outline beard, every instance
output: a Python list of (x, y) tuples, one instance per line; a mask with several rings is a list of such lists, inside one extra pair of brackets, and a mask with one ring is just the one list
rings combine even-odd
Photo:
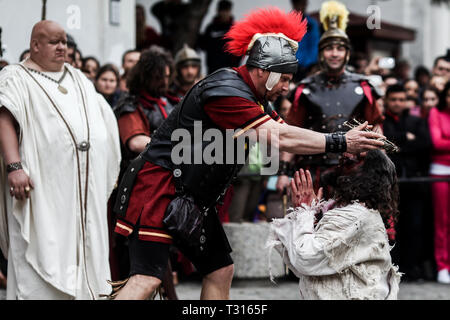
[(265, 98), (266, 100), (270, 102), (274, 102), (281, 96), (282, 92), (281, 91), (277, 91), (275, 92), (267, 92)]
[(166, 96), (166, 95), (168, 92), (168, 87), (164, 85), (154, 89), (149, 92), (152, 96), (157, 97), (161, 97)]
[(178, 77), (178, 82), (183, 86), (190, 85), (194, 85), (197, 78), (197, 76), (193, 75), (192, 76), (186, 77)]

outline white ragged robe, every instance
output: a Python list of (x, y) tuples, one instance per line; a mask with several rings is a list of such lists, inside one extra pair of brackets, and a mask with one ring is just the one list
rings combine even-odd
[(283, 258), (284, 262), (299, 279), (300, 298), (307, 300), (352, 300), (356, 299), (371, 300), (397, 299), (401, 274), (397, 272), (397, 267), (392, 264), (387, 233), (380, 215), (378, 211), (369, 209), (355, 201), (347, 206), (326, 211), (318, 223), (314, 225), (316, 212), (330, 203), (296, 208), (282, 219), (276, 219), (272, 222), (269, 237), (267, 244), (270, 249), (275, 248)]
[[(57, 85), (38, 74), (29, 72), (21, 65), (7, 66), (0, 74), (0, 106), (6, 107), (16, 119), (18, 126), (20, 155), (24, 169), (36, 185), (29, 199), (21, 202), (11, 197), (4, 164), (0, 164), (0, 247), (8, 259), (8, 278), (7, 299), (97, 299), (100, 294), (109, 293), (111, 289), (106, 280), (110, 279), (107, 213), (107, 201), (117, 181), (120, 165), (120, 145), (116, 118), (106, 100), (96, 92), (92, 83), (79, 71), (66, 64), (69, 71), (62, 84), (70, 90), (67, 96), (57, 90)], [(84, 140), (90, 143), (89, 152), (81, 151), (78, 147)]]

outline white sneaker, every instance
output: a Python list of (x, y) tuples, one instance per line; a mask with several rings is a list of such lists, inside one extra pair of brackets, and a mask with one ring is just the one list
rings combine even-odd
[(437, 282), (444, 284), (450, 284), (450, 278), (449, 271), (447, 269), (443, 269), (439, 271), (437, 277)]

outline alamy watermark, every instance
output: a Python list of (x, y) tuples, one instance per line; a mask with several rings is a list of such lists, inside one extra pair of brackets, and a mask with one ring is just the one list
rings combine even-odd
[(366, 25), (369, 30), (380, 29), (381, 29), (381, 9), (379, 6), (375, 5), (370, 5), (369, 7), (368, 5), (366, 12), (368, 15), (368, 17), (366, 21)]
[(66, 12), (68, 16), (66, 23), (68, 29), (71, 30), (80, 30), (81, 28), (81, 8), (77, 5), (69, 5), (66, 10)]
[[(277, 174), (279, 167), (279, 134), (278, 130), (256, 129), (240, 130), (228, 129), (224, 131), (214, 128), (203, 130), (201, 121), (195, 121), (194, 126), (193, 135), (186, 129), (177, 129), (173, 131), (171, 139), (174, 144), (171, 155), (172, 162), (177, 165), (184, 164), (204, 164), (208, 165), (217, 164), (221, 165), (224, 164), (230, 165), (237, 164), (242, 165), (246, 164), (250, 165), (259, 166), (261, 175), (273, 175)], [(259, 153), (257, 157), (246, 157), (250, 151), (249, 142), (258, 142), (255, 147), (259, 148)]]

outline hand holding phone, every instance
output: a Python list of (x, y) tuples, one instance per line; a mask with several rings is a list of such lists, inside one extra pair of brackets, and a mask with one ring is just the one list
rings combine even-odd
[(392, 57), (382, 57), (384, 58), (380, 58), (378, 64), (379, 68), (384, 69), (393, 69), (395, 66), (395, 59)]

